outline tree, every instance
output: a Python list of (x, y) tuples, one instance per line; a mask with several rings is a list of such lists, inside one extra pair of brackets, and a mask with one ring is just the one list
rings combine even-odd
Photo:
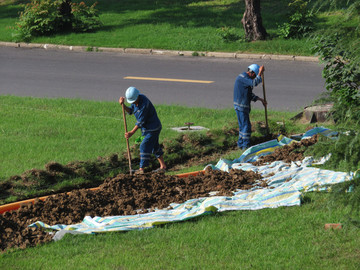
[(261, 40), (265, 40), (268, 35), (265, 29), (262, 24), (261, 9), (260, 4), (260, 0), (245, 0), (245, 11), (243, 17), (241, 21), (243, 25), (245, 32), (245, 39), (250, 41)]

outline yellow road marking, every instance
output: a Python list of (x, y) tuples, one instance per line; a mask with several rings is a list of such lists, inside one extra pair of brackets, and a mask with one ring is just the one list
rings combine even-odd
[(209, 84), (215, 82), (213, 81), (195, 80), (178, 79), (162, 78), (143, 77), (141, 77), (127, 76), (123, 78), (126, 79), (143, 80), (161, 81), (181, 82), (194, 83), (200, 83)]

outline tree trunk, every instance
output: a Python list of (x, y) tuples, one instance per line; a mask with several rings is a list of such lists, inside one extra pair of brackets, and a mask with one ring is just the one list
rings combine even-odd
[(73, 17), (71, 3), (72, 3), (71, 0), (63, 0), (59, 7), (59, 12), (61, 16), (60, 29), (60, 30), (64, 31), (68, 31), (72, 30), (72, 25)]
[(262, 24), (260, 1), (261, 0), (245, 0), (245, 11), (243, 17), (241, 21), (243, 25), (245, 32), (245, 39), (250, 41), (261, 40), (265, 40), (268, 34)]

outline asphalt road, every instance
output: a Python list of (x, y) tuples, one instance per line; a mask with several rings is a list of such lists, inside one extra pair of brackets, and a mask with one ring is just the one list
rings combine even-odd
[[(175, 104), (193, 107), (197, 106), (211, 108), (232, 108), (232, 101), (234, 80), (238, 74), (246, 70), (247, 66), (254, 62), (265, 66), (265, 81), (268, 109), (295, 111), (301, 110), (308, 105), (321, 93), (325, 91), (324, 80), (321, 75), (322, 68), (318, 63), (310, 62), (292, 61), (228, 59), (222, 58), (141, 55), (100, 52), (78, 52), (70, 51), (4, 47), (0, 47), (0, 94), (22, 96), (79, 98), (92, 100), (117, 101), (129, 86), (135, 86), (151, 99), (154, 104)], [(128, 79), (124, 78), (128, 76), (188, 80), (214, 81), (210, 83), (199, 83), (180, 81), (163, 81)], [(254, 88), (254, 93), (262, 97), (263, 93), (262, 85)], [(261, 102), (255, 102), (253, 108), (262, 108)]]

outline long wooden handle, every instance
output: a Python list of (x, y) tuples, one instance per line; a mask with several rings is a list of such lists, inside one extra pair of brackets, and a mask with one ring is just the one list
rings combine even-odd
[[(129, 142), (128, 138), (126, 138), (127, 148), (127, 152), (129, 165), (130, 175), (132, 175), (131, 160), (131, 155), (129, 147)], [(128, 132), (127, 129), (126, 117), (125, 112), (125, 105), (123, 102), (122, 106), (123, 116), (125, 132), (126, 133)]]
[[(264, 101), (267, 102), (266, 99), (265, 83), (264, 77), (264, 73), (263, 72), (261, 76), (262, 78), (263, 93)], [(266, 129), (267, 133), (269, 133), (268, 121), (267, 112), (267, 105), (265, 105), (265, 113)]]

